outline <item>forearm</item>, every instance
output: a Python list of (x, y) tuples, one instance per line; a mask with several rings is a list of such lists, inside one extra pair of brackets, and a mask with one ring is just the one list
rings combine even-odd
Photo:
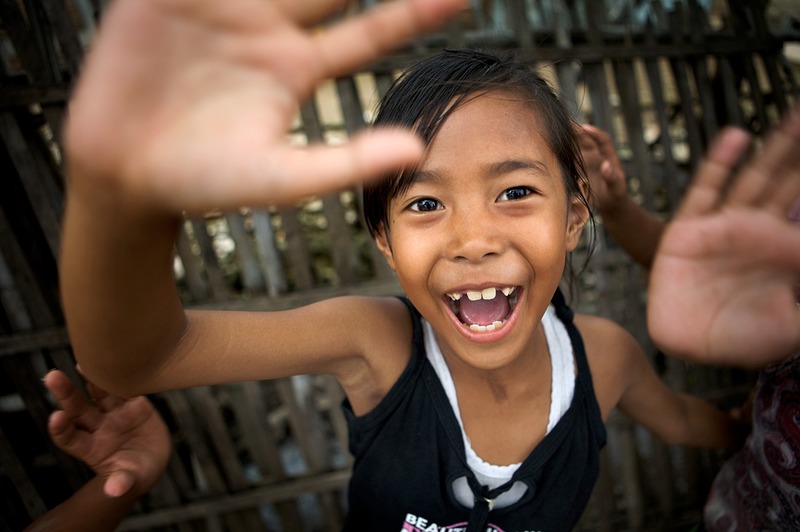
[(88, 378), (116, 395), (135, 395), (145, 391), (137, 381), (146, 379), (147, 373), (158, 367), (183, 332), (184, 314), (174, 283), (172, 271), (172, 251), (179, 218), (150, 212), (117, 193), (77, 181), (71, 188), (68, 195), (60, 262), (60, 277), (62, 300), (71, 340), (77, 359)]
[(131, 493), (118, 497), (109, 497), (103, 493), (103, 485), (104, 479), (100, 477), (94, 477), (68, 499), (59, 505), (40, 517), (26, 528), (25, 532), (69, 532), (73, 531), (88, 532), (100, 532), (116, 530), (117, 526), (130, 512), (140, 496)]
[(736, 420), (728, 413), (717, 408), (713, 405), (697, 397), (685, 394), (679, 394), (685, 414), (685, 426), (678, 440), (670, 443), (695, 447), (714, 448), (737, 449), (743, 444), (749, 429), (747, 425)]
[(630, 197), (626, 196), (615, 209), (601, 212), (604, 227), (620, 247), (632, 257), (634, 261), (648, 269), (651, 267), (665, 224), (639, 205)]

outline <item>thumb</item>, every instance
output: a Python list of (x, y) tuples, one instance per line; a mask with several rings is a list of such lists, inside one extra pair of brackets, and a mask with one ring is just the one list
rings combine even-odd
[(121, 497), (130, 491), (136, 482), (135, 476), (130, 471), (124, 470), (118, 470), (111, 473), (104, 483), (104, 493), (110, 497)]

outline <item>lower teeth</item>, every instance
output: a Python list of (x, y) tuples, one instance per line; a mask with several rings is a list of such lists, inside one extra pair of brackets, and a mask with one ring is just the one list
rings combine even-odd
[(470, 330), (482, 332), (495, 330), (503, 325), (506, 321), (496, 321), (491, 324), (487, 325), (470, 324), (469, 327)]

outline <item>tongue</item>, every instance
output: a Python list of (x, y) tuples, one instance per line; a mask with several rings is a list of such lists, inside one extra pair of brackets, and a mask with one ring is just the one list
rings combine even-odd
[(501, 321), (506, 318), (510, 310), (507, 297), (499, 292), (493, 300), (484, 300), (470, 301), (468, 298), (464, 297), (459, 301), (460, 305), (459, 317), (462, 322), (467, 324), (488, 325), (496, 321)]

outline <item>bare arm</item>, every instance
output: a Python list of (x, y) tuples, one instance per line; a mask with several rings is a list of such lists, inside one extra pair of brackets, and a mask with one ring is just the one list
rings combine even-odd
[(726, 413), (700, 398), (673, 391), (657, 376), (636, 340), (620, 326), (602, 318), (580, 315), (576, 321), (585, 340), (597, 398), (605, 419), (616, 406), (667, 444), (717, 448), (737, 448), (748, 428)]
[[(173, 386), (182, 369), (194, 367), (196, 372), (189, 385), (216, 379), (218, 367), (244, 365), (226, 323), (213, 328), (193, 327), (203, 320), (185, 316), (174, 287), (171, 265), (173, 244), (182, 214), (295, 201), (310, 194), (335, 190), (413, 161), (422, 153), (419, 141), (406, 131), (372, 131), (359, 136), (346, 146), (297, 148), (289, 145), (285, 135), (301, 102), (307, 98), (319, 81), (349, 72), (415, 35), (437, 25), (460, 10), (463, 0), (404, 0), (383, 4), (366, 14), (317, 30), (319, 22), (334, 13), (340, 2), (325, 0), (298, 3), (293, 1), (116, 0), (105, 15), (71, 101), (65, 139), (67, 167), (70, 178), (60, 266), (63, 305), (75, 353), (89, 378), (115, 393), (133, 395), (149, 389), (152, 379), (161, 378), (161, 386)], [(197, 346), (227, 346), (226, 359), (215, 366), (211, 349), (194, 355), (185, 346), (188, 337)]]
[(83, 486), (68, 499), (43, 515), (25, 528), (25, 532), (49, 532), (53, 531), (68, 532), (111, 532), (117, 529), (122, 520), (129, 514), (140, 497), (133, 494), (127, 494), (120, 497), (110, 497), (103, 492), (103, 479), (99, 477), (94, 477)]
[(579, 140), (591, 188), (591, 200), (593, 206), (601, 216), (605, 228), (621, 248), (629, 254), (634, 261), (646, 268), (650, 269), (665, 224), (634, 201), (628, 193), (625, 173), (610, 136), (599, 128), (584, 124), (579, 132)]

